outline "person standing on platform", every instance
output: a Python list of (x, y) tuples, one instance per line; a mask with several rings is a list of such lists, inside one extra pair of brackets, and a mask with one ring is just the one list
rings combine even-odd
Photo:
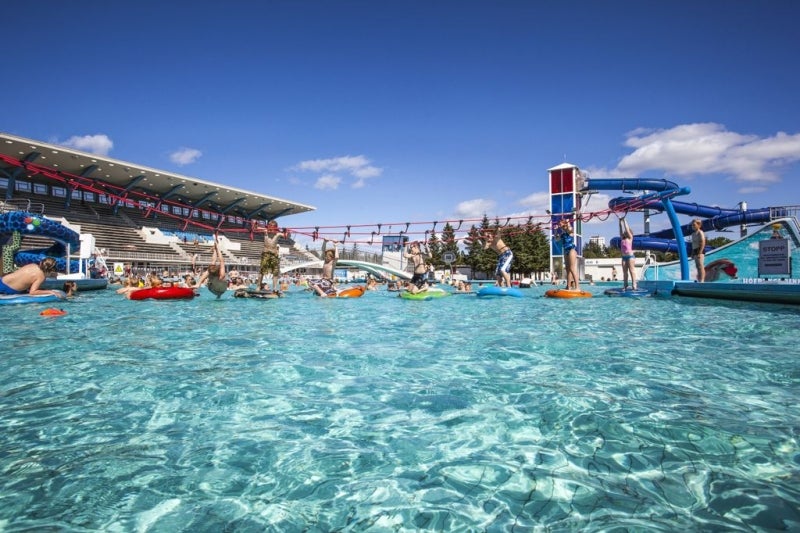
[(568, 219), (564, 218), (559, 221), (558, 226), (560, 230), (559, 238), (561, 243), (566, 272), (567, 288), (569, 290), (580, 291), (580, 287), (578, 275), (578, 269), (577, 248), (574, 239), (574, 231)]
[(622, 259), (623, 285), (623, 290), (627, 290), (629, 278), (630, 276), (631, 286), (633, 291), (638, 290), (635, 263), (635, 256), (633, 252), (633, 234), (625, 218), (619, 219), (620, 239), (620, 247)]
[(699, 219), (693, 219), (692, 224), (693, 232), (691, 236), (692, 248), (692, 256), (694, 260), (697, 272), (697, 281), (701, 283), (705, 282), (704, 250), (706, 245), (706, 238), (704, 233), (701, 228), (703, 222)]

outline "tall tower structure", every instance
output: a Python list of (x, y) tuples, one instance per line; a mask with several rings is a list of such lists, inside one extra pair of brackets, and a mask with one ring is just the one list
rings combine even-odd
[(550, 271), (558, 274), (562, 280), (565, 273), (564, 269), (563, 252), (560, 240), (557, 239), (557, 234), (554, 230), (558, 221), (564, 218), (570, 219), (574, 229), (574, 241), (577, 246), (579, 278), (584, 279), (584, 263), (582, 253), (583, 246), (582, 229), (582, 221), (578, 218), (573, 218), (581, 208), (581, 196), (580, 191), (583, 186), (583, 178), (581, 172), (577, 166), (569, 163), (564, 163), (549, 169), (548, 168), (551, 222), (551, 238)]

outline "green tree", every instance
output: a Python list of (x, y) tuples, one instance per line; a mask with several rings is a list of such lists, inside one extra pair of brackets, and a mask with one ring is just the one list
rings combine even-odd
[(435, 233), (431, 233), (427, 240), (427, 244), (430, 255), (427, 261), (429, 265), (432, 265), (436, 269), (441, 268), (444, 264), (442, 260), (442, 245)]
[(501, 236), (508, 246), (513, 250), (514, 256), (511, 273), (516, 277), (534, 277), (535, 273), (547, 271), (549, 267), (549, 242), (542, 229), (540, 224), (534, 224), (529, 220), (526, 224), (522, 225), (501, 228)]
[(732, 242), (732, 240), (722, 236), (719, 236), (712, 239), (707, 240), (707, 245), (708, 245), (714, 248), (718, 248)]
[(584, 258), (590, 259), (606, 257), (607, 255), (606, 248), (602, 246), (596, 241), (590, 241), (583, 247), (582, 254)]
[(454, 228), (447, 222), (444, 227), (442, 232), (441, 239), (442, 246), (441, 251), (443, 255), (446, 252), (454, 253), (456, 257), (456, 263), (460, 262), (462, 255), (459, 249), (457, 241), (456, 241)]
[(488, 218), (485, 214), (479, 228), (472, 225), (465, 240), (466, 250), (464, 261), (471, 269), (473, 273), (473, 278), (475, 273), (480, 272), (485, 274), (490, 272), (490, 268), (493, 269), (494, 263), (489, 256), (488, 251), (484, 249), (483, 242), (481, 238), (482, 233), (489, 229), (489, 222)]

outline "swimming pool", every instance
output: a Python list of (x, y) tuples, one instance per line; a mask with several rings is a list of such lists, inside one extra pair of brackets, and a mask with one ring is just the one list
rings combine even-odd
[(406, 301), (382, 290), (354, 300), (325, 300), (297, 291), (280, 300), (215, 299), (206, 291), (194, 301), (127, 301), (110, 291), (88, 292), (63, 305), (69, 315), (52, 319), (39, 316), (42, 306), (24, 305), (0, 313), (4, 357), (0, 391), (0, 530), (209, 531), (493, 531), (646, 529), (651, 530), (762, 530), (800, 527), (800, 361), (797, 356), (798, 308), (679, 299), (602, 297), (577, 301), (541, 298), (545, 288), (533, 287), (521, 298), (482, 299), (463, 294), (431, 301)]

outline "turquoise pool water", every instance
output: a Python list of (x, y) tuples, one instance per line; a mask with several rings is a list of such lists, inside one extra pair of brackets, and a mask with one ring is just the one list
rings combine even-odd
[(520, 298), (479, 299), (465, 294), (429, 301), (406, 301), (384, 291), (351, 300), (325, 300), (297, 291), (280, 300), (215, 299), (207, 292), (193, 301), (127, 301), (110, 291), (85, 293), (64, 305), (67, 317), (40, 317), (41, 305), (6, 306), (0, 311), (3, 351), (0, 385), (0, 531), (480, 531), (771, 530), (800, 528), (800, 373), (797, 308), (681, 299), (602, 297), (583, 300), (542, 299), (544, 288), (531, 288)]

